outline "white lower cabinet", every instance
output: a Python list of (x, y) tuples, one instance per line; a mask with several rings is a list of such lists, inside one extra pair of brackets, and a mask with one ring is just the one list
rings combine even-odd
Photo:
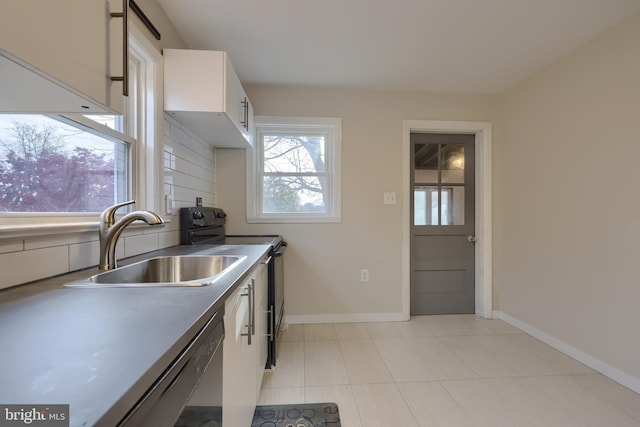
[(256, 399), (258, 398), (260, 391), (265, 370), (268, 352), (268, 313), (267, 286), (268, 280), (266, 264), (261, 264), (255, 271), (255, 333), (254, 338), (256, 345)]
[(266, 265), (260, 264), (226, 301), (224, 319), (226, 332), (223, 349), (223, 426), (250, 426), (253, 416), (262, 381), (267, 354), (267, 302), (266, 298), (267, 290), (267, 272)]

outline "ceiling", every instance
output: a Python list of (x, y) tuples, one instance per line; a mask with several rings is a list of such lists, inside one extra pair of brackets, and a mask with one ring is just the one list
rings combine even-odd
[(190, 49), (227, 50), (243, 83), (283, 85), (303, 85), (398, 90), (477, 93), (500, 93), (634, 13), (640, 11), (640, 0), (158, 0)]

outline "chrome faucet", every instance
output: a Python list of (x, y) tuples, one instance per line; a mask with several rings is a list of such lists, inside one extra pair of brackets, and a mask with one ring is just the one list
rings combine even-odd
[(117, 266), (115, 251), (118, 239), (125, 227), (137, 220), (142, 220), (151, 225), (158, 225), (164, 223), (163, 219), (155, 213), (150, 211), (133, 211), (121, 217), (116, 223), (115, 218), (115, 214), (118, 209), (124, 206), (134, 204), (136, 200), (129, 201), (114, 205), (104, 210), (100, 215), (99, 234), (100, 253), (99, 258), (99, 270), (108, 270), (115, 269)]

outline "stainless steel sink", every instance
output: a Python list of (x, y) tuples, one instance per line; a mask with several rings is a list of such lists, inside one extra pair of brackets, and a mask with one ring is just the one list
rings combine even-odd
[(68, 287), (150, 287), (173, 286), (183, 287), (206, 286), (211, 285), (239, 264), (247, 256), (186, 255), (184, 256), (171, 256), (157, 257), (97, 274), (88, 278), (64, 284)]

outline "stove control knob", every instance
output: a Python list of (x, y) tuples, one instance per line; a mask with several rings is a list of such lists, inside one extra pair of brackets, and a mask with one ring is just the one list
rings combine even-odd
[(222, 212), (217, 212), (216, 215), (217, 218), (224, 218), (226, 217), (226, 213)]

